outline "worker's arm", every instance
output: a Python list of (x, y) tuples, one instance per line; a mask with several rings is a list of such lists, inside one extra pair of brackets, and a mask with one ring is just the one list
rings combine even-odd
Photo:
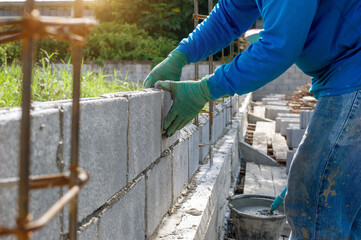
[(289, 68), (299, 57), (305, 44), (318, 4), (318, 0), (285, 0), (281, 1), (277, 0), (256, 0), (261, 5), (264, 29), (260, 34), (260, 40), (251, 45), (247, 50), (236, 56), (232, 62), (226, 65), (219, 67), (209, 79), (209, 83), (212, 99), (216, 99), (227, 94), (233, 95), (234, 93), (243, 94), (253, 91), (261, 87), (276, 78)]
[(195, 30), (186, 38), (181, 41), (176, 50), (183, 52), (186, 55), (188, 63), (197, 62), (211, 55), (228, 46), (235, 39), (241, 36), (244, 32), (250, 28), (255, 21), (260, 15), (257, 5), (255, 0), (220, 0), (211, 12), (207, 19), (197, 26)]

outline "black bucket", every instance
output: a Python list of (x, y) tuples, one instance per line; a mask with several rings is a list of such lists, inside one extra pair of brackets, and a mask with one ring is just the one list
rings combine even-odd
[(270, 206), (274, 200), (274, 197), (259, 195), (250, 195), (245, 194), (241, 195), (237, 195), (231, 198), (229, 205), (232, 213), (233, 221), (237, 240), (278, 240), (285, 225), (286, 219), (284, 211), (284, 206), (282, 205), (272, 214), (269, 213)]

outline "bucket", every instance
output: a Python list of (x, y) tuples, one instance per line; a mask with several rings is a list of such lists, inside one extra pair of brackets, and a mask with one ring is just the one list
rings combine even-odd
[(278, 240), (285, 225), (286, 219), (284, 211), (284, 206), (282, 205), (272, 214), (269, 213), (270, 206), (274, 200), (274, 197), (259, 195), (251, 195), (245, 194), (243, 195), (237, 195), (231, 198), (229, 206), (231, 210), (237, 240)]

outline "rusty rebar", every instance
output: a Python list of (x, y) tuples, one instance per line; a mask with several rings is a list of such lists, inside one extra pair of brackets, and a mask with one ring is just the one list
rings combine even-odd
[[(214, 106), (213, 101), (210, 101), (209, 104), (209, 151), (208, 149), (210, 161), (210, 164), (211, 168), (213, 164), (213, 158), (212, 143), (212, 139), (213, 131), (212, 133), (213, 121), (213, 108)], [(214, 70), (213, 67), (213, 55), (212, 55), (210, 56), (209, 57), (209, 74), (212, 74)], [(213, 8), (213, 0), (208, 0), (208, 10), (210, 14)]]
[[(73, 95), (72, 118), (71, 146), (71, 159), (70, 170), (71, 168), (70, 186), (72, 187), (76, 184), (77, 178), (74, 169), (78, 167), (79, 157), (79, 145), (80, 123), (80, 96), (81, 80), (80, 82), (81, 74), (82, 48), (79, 44), (74, 44), (73, 49), (73, 70), (74, 68), (73, 77)], [(69, 240), (77, 240), (77, 217), (78, 209), (77, 200), (78, 196), (75, 196), (70, 202), (69, 227)], [(82, 0), (76, 0), (74, 8), (74, 18), (82, 18)]]
[[(20, 148), (20, 156), (19, 179), (20, 177), (18, 192), (18, 211), (17, 224), (18, 228), (22, 228), (29, 220), (29, 185), (30, 163), (30, 157), (31, 121), (30, 117), (31, 97), (31, 87), (32, 69), (33, 51), (34, 43), (32, 37), (29, 37), (23, 40), (23, 44), (22, 61), (23, 65), (22, 70), (23, 76), (22, 99), (21, 108), (22, 106), (22, 113), (20, 135), (20, 140), (19, 144)], [(25, 7), (25, 13), (29, 13), (32, 11), (34, 4), (34, 0), (27, 0)], [(19, 234), (18, 237), (19, 240), (27, 240), (30, 236), (27, 234)]]

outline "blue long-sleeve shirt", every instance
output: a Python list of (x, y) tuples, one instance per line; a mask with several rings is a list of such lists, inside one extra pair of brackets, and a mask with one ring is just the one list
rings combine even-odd
[(215, 73), (209, 77), (209, 83), (212, 99), (216, 99), (227, 94), (233, 95), (234, 93), (243, 94), (256, 90), (276, 78), (289, 68), (294, 63), (304, 72), (312, 77), (312, 84), (311, 91), (316, 98), (329, 95), (337, 95), (361, 89), (361, 0), (227, 0), (220, 0), (207, 19), (196, 28), (188, 37), (180, 42), (177, 49), (186, 55), (189, 63), (199, 61), (229, 45), (233, 40), (245, 32), (261, 14), (263, 21), (264, 31), (260, 32), (260, 40), (250, 45), (248, 49), (235, 57), (233, 61), (216, 69)]

